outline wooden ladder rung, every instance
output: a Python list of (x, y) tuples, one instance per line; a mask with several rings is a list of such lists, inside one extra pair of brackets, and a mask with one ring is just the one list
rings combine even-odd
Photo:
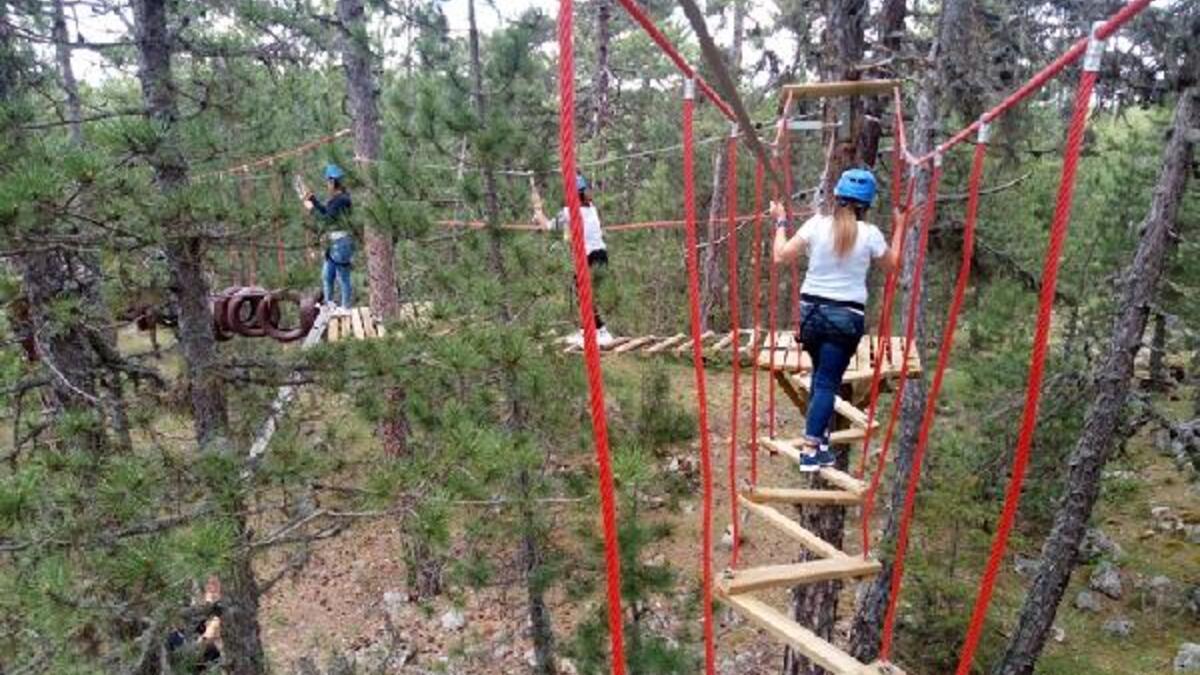
[(757, 487), (744, 493), (747, 499), (757, 504), (803, 504), (852, 506), (861, 504), (863, 500), (863, 495), (846, 490), (829, 490)]
[(902, 85), (903, 81), (894, 79), (870, 79), (868, 80), (822, 81), (815, 82), (786, 84), (783, 87), (783, 97), (796, 99), (872, 95), (890, 95), (894, 89)]
[(681, 333), (674, 336), (667, 338), (660, 342), (646, 349), (643, 353), (650, 354), (655, 354), (674, 346), (687, 339), (686, 334)]
[(623, 344), (617, 346), (613, 349), (613, 353), (618, 354), (622, 354), (639, 348), (647, 344), (659, 339), (655, 336), (651, 335), (631, 339)]
[(739, 504), (755, 515), (763, 518), (799, 543), (808, 550), (824, 558), (835, 559), (849, 557), (839, 549), (779, 511), (769, 506), (755, 502), (746, 496), (739, 494)]
[(738, 596), (722, 596), (721, 600), (750, 621), (805, 656), (815, 664), (836, 675), (864, 675), (864, 665), (845, 652), (789, 618), (769, 605), (751, 596), (740, 595)]
[[(691, 337), (689, 336), (685, 340), (678, 344), (673, 350), (675, 354), (680, 355), (689, 353), (693, 347)], [(701, 348), (704, 349), (704, 342), (715, 337), (715, 333), (712, 331), (706, 331), (700, 335)]]
[(599, 348), (604, 352), (613, 352), (621, 346), (631, 341), (631, 337), (624, 336), (622, 337), (615, 337), (609, 345)]
[(868, 488), (867, 484), (842, 471), (832, 467), (821, 467), (818, 473), (824, 480), (846, 491), (859, 496), (864, 496)]
[(735, 595), (767, 588), (786, 587), (840, 579), (849, 579), (875, 575), (881, 570), (881, 564), (876, 560), (843, 555), (836, 557), (831, 557), (807, 562), (765, 566), (736, 570), (727, 578), (721, 580), (722, 589), (726, 594)]

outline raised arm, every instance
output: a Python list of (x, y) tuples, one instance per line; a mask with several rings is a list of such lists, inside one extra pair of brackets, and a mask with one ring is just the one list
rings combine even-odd
[(776, 226), (776, 232), (773, 244), (773, 261), (777, 264), (783, 264), (793, 261), (806, 252), (808, 242), (802, 238), (798, 231), (789, 239), (786, 232), (788, 222), (786, 210), (782, 203), (772, 201), (770, 205), (770, 214)]
[(898, 213), (894, 213), (893, 222), (897, 224), (893, 229), (890, 244), (883, 254), (878, 258), (880, 265), (884, 271), (890, 273), (898, 267), (900, 262), (903, 234), (907, 226), (907, 214), (902, 215)]

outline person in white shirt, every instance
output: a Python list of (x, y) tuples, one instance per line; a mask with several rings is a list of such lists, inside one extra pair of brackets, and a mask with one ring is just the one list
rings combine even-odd
[[(591, 197), (589, 183), (582, 174), (576, 173), (576, 182), (581, 206), (580, 211), (583, 223), (584, 245), (594, 290), (605, 284), (607, 276), (608, 254), (604, 240), (598, 211)], [(534, 220), (539, 225), (548, 230), (559, 228), (564, 229), (564, 239), (570, 236), (569, 207), (564, 207), (554, 220), (549, 220), (539, 208), (535, 208)], [(614, 339), (601, 316), (598, 307), (594, 301), (593, 309), (597, 340), (600, 347), (610, 346)], [(567, 339), (569, 343), (581, 347), (583, 343), (583, 333), (582, 328)]]
[(801, 321), (799, 341), (812, 360), (811, 390), (799, 470), (809, 472), (834, 464), (834, 454), (828, 449), (829, 425), (832, 418), (836, 396), (849, 363), (865, 330), (866, 280), (871, 264), (876, 261), (888, 272), (898, 265), (902, 226), (893, 232), (890, 247), (878, 227), (861, 221), (874, 200), (877, 188), (873, 174), (867, 169), (849, 169), (842, 174), (835, 188), (836, 206), (833, 215), (814, 215), (789, 238), (786, 233), (788, 222), (783, 204), (771, 202), (771, 213), (777, 225), (773, 248), (775, 264), (786, 264), (805, 254), (809, 260), (801, 292)]

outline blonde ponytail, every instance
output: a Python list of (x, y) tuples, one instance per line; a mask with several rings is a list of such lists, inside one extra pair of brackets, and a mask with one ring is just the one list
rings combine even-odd
[(858, 230), (858, 220), (857, 213), (854, 207), (849, 205), (837, 205), (834, 214), (834, 250), (837, 258), (844, 258), (851, 253), (855, 246)]

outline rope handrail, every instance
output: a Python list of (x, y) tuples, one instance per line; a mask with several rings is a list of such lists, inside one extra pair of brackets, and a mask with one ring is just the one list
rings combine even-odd
[(559, 55), (558, 83), (559, 87), (559, 146), (564, 194), (566, 198), (572, 236), (571, 243), (579, 302), (579, 314), (583, 332), (585, 358), (600, 492), (606, 575), (607, 617), (610, 637), (612, 675), (624, 675), (625, 671), (619, 549), (617, 533), (614, 486), (606, 418), (602, 373), (593, 306), (593, 292), (583, 234), (584, 230), (579, 195), (576, 189), (574, 60), (573, 43), (573, 0), (560, 0), (557, 28)]

